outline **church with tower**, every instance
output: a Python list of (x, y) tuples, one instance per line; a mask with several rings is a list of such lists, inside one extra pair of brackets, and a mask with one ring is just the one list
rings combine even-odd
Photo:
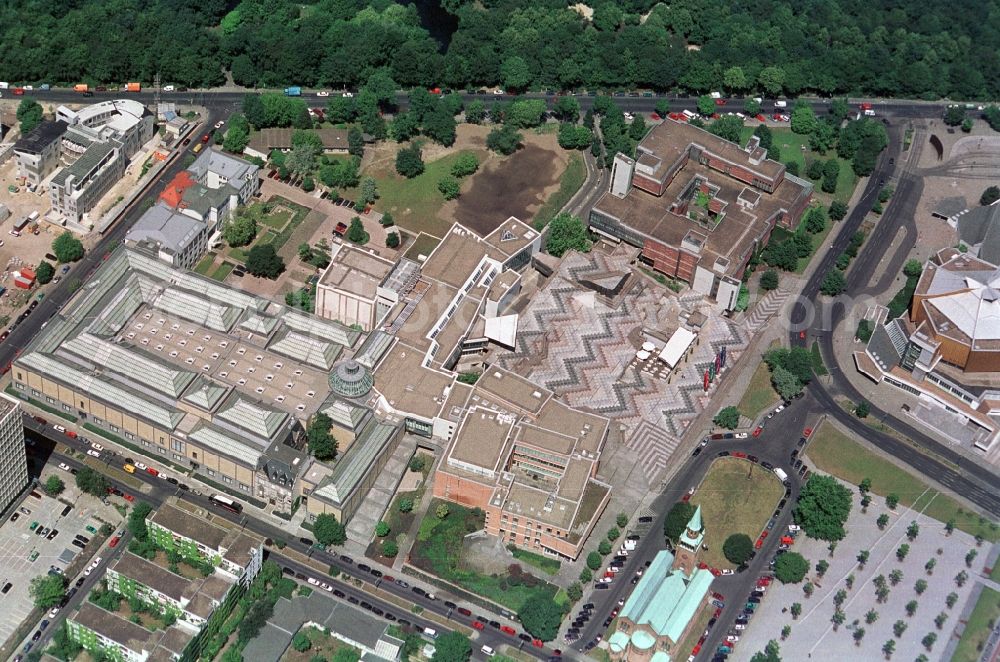
[(710, 608), (710, 587), (714, 577), (709, 570), (698, 568), (698, 555), (703, 543), (705, 532), (700, 505), (687, 524), (674, 550), (662, 550), (655, 558), (620, 611), (618, 618), (617, 630), (608, 640), (610, 656), (613, 661), (644, 662), (666, 662), (686, 656), (690, 652), (677, 650), (680, 643), (687, 635), (703, 609)]

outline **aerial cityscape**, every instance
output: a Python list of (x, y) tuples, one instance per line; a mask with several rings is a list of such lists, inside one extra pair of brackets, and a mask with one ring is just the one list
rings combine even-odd
[(785, 662), (811, 661), (1000, 662), (1000, 3), (656, 2), (258, 0), (15, 2), (0, 5), (0, 454), (0, 660), (86, 662)]

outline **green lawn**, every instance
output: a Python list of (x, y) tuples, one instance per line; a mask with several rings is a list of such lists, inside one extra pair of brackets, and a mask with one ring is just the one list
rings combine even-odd
[(376, 179), (379, 198), (374, 205), (378, 212), (390, 211), (397, 224), (416, 233), (423, 231), (442, 237), (451, 225), (436, 216), (446, 200), (437, 188), (438, 181), (450, 174), (452, 165), (462, 154), (469, 153), (479, 156), (475, 150), (463, 150), (448, 155), (436, 160), (425, 163), (425, 171), (420, 175), (411, 179), (404, 178), (393, 171), (385, 171), (369, 173)]
[(220, 282), (224, 281), (232, 271), (234, 269), (234, 265), (227, 261), (218, 266), (209, 277)]
[(541, 230), (553, 218), (581, 187), (586, 179), (586, 169), (583, 158), (579, 152), (572, 152), (567, 167), (560, 178), (560, 188), (543, 205), (535, 216), (533, 224), (536, 229)]
[(419, 261), (419, 255), (429, 256), (435, 247), (440, 243), (440, 239), (426, 233), (420, 233), (406, 252), (405, 257), (414, 261)]
[(530, 565), (548, 574), (554, 575), (561, 569), (561, 563), (559, 560), (515, 547), (509, 547), (515, 559), (522, 562)]
[(541, 595), (554, 599), (558, 587), (536, 578), (531, 588), (522, 582), (515, 583), (505, 574), (485, 575), (469, 567), (462, 558), (464, 537), (469, 533), (481, 529), (483, 525), (483, 513), (448, 502), (449, 515), (443, 520), (436, 518), (436, 508), (445, 501), (433, 499), (421, 524), (417, 539), (410, 553), (411, 563), (421, 569), (507, 607), (516, 612), (532, 596)]
[(923, 514), (942, 522), (954, 519), (958, 528), (972, 535), (982, 535), (984, 539), (994, 542), (1000, 539), (1000, 531), (996, 524), (974, 512), (965, 509), (958, 501), (929, 487), (925, 482), (909, 472), (865, 448), (833, 426), (824, 423), (813, 435), (806, 449), (807, 456), (817, 468), (857, 486), (866, 476), (872, 480), (872, 492), (880, 496), (896, 494), (902, 507), (914, 506), (915, 510), (921, 510), (929, 503)]
[(216, 257), (215, 252), (210, 252), (199, 261), (194, 270), (197, 273), (201, 275), (207, 275), (211, 269)]
[(991, 632), (991, 626), (1000, 616), (1000, 592), (984, 587), (974, 609), (966, 623), (964, 631), (950, 662), (977, 662), (980, 657), (980, 652)]
[(784, 491), (780, 482), (774, 474), (746, 460), (726, 456), (715, 461), (689, 502), (701, 506), (703, 521), (707, 523), (704, 543), (709, 548), (701, 553), (701, 559), (710, 566), (722, 569), (734, 567), (721, 552), (726, 538), (735, 533), (744, 533), (755, 540), (765, 527)]
[(741, 414), (753, 419), (778, 402), (779, 396), (771, 385), (770, 372), (765, 362), (761, 361), (754, 373), (744, 394), (737, 406)]
[(280, 231), (288, 222), (292, 215), (287, 209), (275, 209), (269, 214), (264, 215), (262, 222), (267, 226)]

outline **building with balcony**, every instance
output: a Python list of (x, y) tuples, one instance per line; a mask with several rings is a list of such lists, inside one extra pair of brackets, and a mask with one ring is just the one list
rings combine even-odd
[(0, 512), (4, 511), (18, 496), (29, 483), (24, 432), (20, 402), (4, 393), (0, 393)]
[(106, 610), (90, 602), (84, 602), (75, 613), (66, 618), (66, 627), (69, 638), (79, 644), (93, 656), (102, 655), (109, 659), (120, 660), (124, 662), (166, 662), (180, 659), (194, 637), (188, 628), (175, 624), (162, 631), (152, 631), (117, 614)]
[(657, 271), (690, 284), (695, 291), (714, 298), (726, 309), (734, 308), (743, 273), (752, 255), (764, 246), (775, 226), (795, 229), (812, 196), (812, 184), (786, 173), (784, 165), (769, 159), (755, 136), (743, 148), (687, 123), (668, 120), (653, 128), (639, 144), (635, 160), (619, 153), (612, 168), (610, 190), (592, 207), (587, 221), (594, 232), (641, 248), (640, 262)]

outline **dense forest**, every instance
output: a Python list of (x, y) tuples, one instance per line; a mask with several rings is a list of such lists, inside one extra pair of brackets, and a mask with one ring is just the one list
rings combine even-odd
[(669, 5), (651, 0), (619, 0), (569, 7), (566, 0), (440, 0), (454, 21), (445, 22), (390, 0), (242, 0), (6, 0), (0, 6), (0, 79), (28, 83), (120, 83), (130, 80), (150, 82), (158, 71), (163, 82), (200, 87), (223, 85), (228, 71), (236, 83), (249, 86), (355, 87), (383, 67), (400, 86), (478, 87), (500, 85), (508, 89), (643, 88), (699, 93), (718, 88), (732, 93), (758, 92), (770, 95), (807, 93), (967, 99), (1000, 97), (1000, 0), (975, 3), (932, 0), (672, 0)]

